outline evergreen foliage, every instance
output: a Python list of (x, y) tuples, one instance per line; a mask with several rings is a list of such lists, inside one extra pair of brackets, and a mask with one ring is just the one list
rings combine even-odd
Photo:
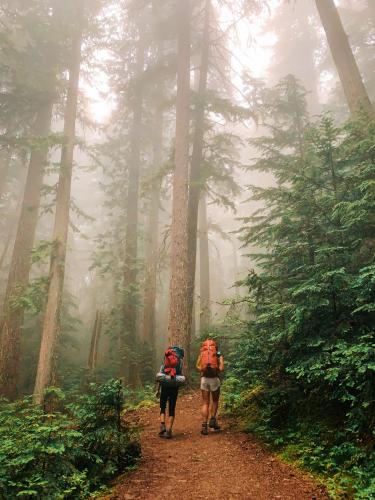
[[(156, 364), (178, 324), (184, 324), (188, 366), (193, 367), (203, 336), (218, 338), (230, 373), (225, 385), (227, 411), (241, 419), (246, 430), (257, 434), (277, 448), (284, 457), (326, 477), (332, 495), (363, 499), (375, 497), (374, 425), (375, 421), (375, 309), (374, 216), (375, 122), (368, 121), (373, 109), (363, 96), (374, 96), (374, 61), (375, 11), (370, 0), (340, 7), (340, 16), (349, 30), (350, 47), (336, 14), (336, 36), (326, 37), (315, 6), (331, 5), (331, 14), (337, 12), (333, 1), (267, 3), (259, 0), (191, 0), (191, 22), (175, 7), (189, 4), (183, 0), (82, 0), (84, 22), (77, 24), (76, 0), (1, 0), (0, 11), (0, 392), (11, 400), (33, 391), (48, 295), (54, 290), (47, 339), (39, 370), (48, 374), (42, 386), (51, 385), (43, 404), (35, 407), (27, 397), (14, 402), (0, 400), (0, 498), (85, 498), (102, 489), (104, 483), (135, 465), (141, 449), (134, 429), (126, 420), (126, 410), (149, 403)], [(293, 72), (272, 89), (256, 77), (259, 60), (247, 58), (240, 40), (245, 32), (260, 40), (254, 56), (265, 40), (274, 60), (270, 78)], [(168, 287), (172, 262), (185, 260), (186, 254), (172, 251), (185, 246), (187, 235), (191, 284), (184, 279)], [(226, 209), (241, 212), (242, 228), (239, 234), (247, 254), (237, 266), (237, 247), (228, 232), (236, 226), (224, 217)], [(175, 160), (184, 152), (184, 196), (171, 192), (176, 176)], [(176, 112), (176, 97), (181, 94), (181, 78), (175, 78), (180, 59), (186, 61), (184, 113)], [(320, 112), (330, 90), (336, 96), (327, 102), (336, 115), (323, 114), (313, 121), (307, 110)], [(195, 291), (196, 329), (185, 309), (187, 293), (192, 310), (195, 275), (200, 276)], [(235, 297), (224, 286), (234, 282), (247, 265), (254, 267), (243, 281), (235, 283)], [(52, 243), (53, 216), (60, 211), (65, 217), (56, 217), (61, 253), (56, 260), (56, 232)], [(180, 203), (175, 234), (171, 225), (173, 197)], [(249, 185), (249, 200), (243, 200), (243, 177), (266, 186)], [(64, 182), (65, 172), (72, 169), (74, 149), (74, 191)], [(346, 116), (348, 103), (355, 121), (337, 125), (337, 119)], [(185, 59), (178, 51), (182, 25), (185, 32)], [(201, 243), (199, 273), (195, 272), (197, 234)], [(334, 87), (336, 65), (346, 94)], [(66, 153), (69, 144), (70, 162), (58, 162), (60, 147)], [(254, 152), (254, 158), (241, 178), (245, 156)], [(325, 62), (327, 49), (335, 54), (335, 45), (347, 48)], [(97, 95), (97, 106), (89, 118), (88, 100)], [(105, 104), (112, 113), (106, 124), (94, 111), (106, 114)], [(242, 219), (248, 202), (258, 210)], [(205, 210), (197, 232), (198, 203)], [(250, 121), (258, 125), (246, 145)], [(167, 328), (168, 308), (177, 325)], [(48, 260), (52, 254), (55, 272), (48, 274)], [(240, 85), (239, 67), (247, 65), (244, 76)], [(351, 78), (358, 62), (360, 71), (355, 82)], [(252, 15), (258, 26), (244, 24)], [(272, 37), (262, 39), (266, 24)], [(297, 78), (305, 78), (306, 92)], [(67, 197), (58, 197), (59, 185)], [(94, 165), (87, 169), (88, 156)]]
[[(270, 134), (252, 141), (260, 152), (260, 157), (254, 161), (251, 168), (273, 172), (277, 185), (267, 188), (252, 187), (253, 196), (262, 203), (262, 208), (245, 220), (242, 237), (244, 245), (264, 249), (251, 256), (257, 264), (244, 282), (249, 290), (249, 300), (252, 318), (237, 353), (237, 362), (234, 370), (245, 396), (232, 403), (257, 408), (251, 424), (265, 435), (276, 437), (286, 430), (281, 442), (286, 443), (306, 436), (306, 426), (315, 438), (310, 451), (304, 449), (303, 461), (315, 470), (329, 472), (337, 470), (352, 480), (359, 499), (369, 487), (374, 462), (368, 461), (374, 437), (374, 329), (375, 319), (374, 212), (375, 124), (360, 120), (337, 127), (329, 116), (324, 116), (315, 123), (308, 123), (304, 100), (304, 92), (294, 78), (288, 77), (266, 96), (265, 104), (269, 119), (264, 119)], [(305, 421), (314, 421), (316, 425), (307, 426)]]
[[(32, 405), (28, 398), (11, 404), (3, 401), (0, 406), (0, 497), (5, 498), (86, 498), (104, 482), (134, 465), (140, 453), (139, 446), (134, 430), (124, 420), (122, 414), (125, 401), (121, 383), (117, 380), (111, 380), (102, 385), (91, 385), (86, 395), (67, 398), (61, 390), (53, 388), (49, 389), (45, 408)], [(59, 409), (47, 409), (51, 405)]]

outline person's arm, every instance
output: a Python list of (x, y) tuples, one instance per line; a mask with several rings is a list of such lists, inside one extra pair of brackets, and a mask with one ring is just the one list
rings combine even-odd
[[(161, 383), (159, 380), (157, 383), (157, 390), (155, 394), (155, 397), (159, 398), (160, 396), (161, 387)], [(162, 364), (159, 371), (162, 372), (163, 370), (163, 366)]]
[(198, 371), (201, 371), (201, 355), (199, 355), (196, 363), (196, 367)]
[(221, 355), (219, 359), (219, 371), (222, 372), (223, 372), (225, 368), (224, 363), (224, 359), (222, 355)]
[(159, 381), (157, 384), (157, 391), (155, 395), (157, 398), (161, 396), (160, 395), (161, 384)]

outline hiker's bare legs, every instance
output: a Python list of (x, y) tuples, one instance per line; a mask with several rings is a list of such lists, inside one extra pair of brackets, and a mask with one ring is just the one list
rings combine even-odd
[(220, 395), (220, 387), (218, 390), (211, 393), (212, 395), (211, 415), (211, 418), (216, 418), (218, 410), (218, 407)]
[(202, 427), (201, 434), (206, 435), (208, 434), (208, 419), (209, 415), (210, 395), (210, 391), (207, 391), (202, 389), (202, 398), (203, 400), (201, 412), (202, 414)]
[(202, 408), (201, 410), (203, 422), (207, 422), (209, 417), (210, 394), (210, 392), (208, 391), (202, 390), (202, 400), (203, 398)]

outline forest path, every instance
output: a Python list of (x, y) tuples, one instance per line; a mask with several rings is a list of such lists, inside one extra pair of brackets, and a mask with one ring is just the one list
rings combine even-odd
[(221, 420), (222, 430), (218, 432), (212, 432), (207, 436), (200, 436), (201, 419), (200, 414), (200, 394), (195, 393), (182, 396), (178, 399), (173, 440), (162, 439), (157, 435), (159, 428), (158, 419), (159, 409), (156, 407), (140, 410), (137, 415), (143, 428), (141, 439), (143, 456), (139, 468), (125, 478), (106, 499), (176, 500), (236, 500), (240, 499), (259, 500), (319, 500), (329, 498), (324, 489), (305, 477), (301, 473), (279, 461), (275, 456), (264, 450), (258, 442), (252, 437), (229, 428), (229, 424)]

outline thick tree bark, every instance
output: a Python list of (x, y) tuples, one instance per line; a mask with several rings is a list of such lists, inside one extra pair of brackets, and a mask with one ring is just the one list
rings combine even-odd
[(183, 347), (186, 353), (186, 371), (188, 371), (190, 342), (190, 320), (188, 304), (189, 284), (188, 241), (187, 215), (188, 209), (188, 176), (189, 120), (190, 68), (190, 25), (191, 13), (189, 0), (177, 0), (178, 46), (176, 121), (175, 164), (173, 182), (173, 194), (171, 240), (171, 270), (169, 316), (168, 321), (168, 338), (170, 344), (177, 344)]
[(101, 335), (102, 329), (102, 315), (100, 311), (96, 311), (96, 315), (93, 330), (91, 340), (89, 356), (88, 361), (88, 369), (91, 375), (95, 372), (97, 365), (98, 353), (99, 343)]
[(355, 116), (362, 110), (367, 113), (370, 117), (374, 116), (374, 110), (371, 103), (356, 62), (346, 34), (343, 27), (339, 14), (333, 0), (316, 0), (316, 4), (327, 38), (330, 49), (336, 66), (351, 114)]
[[(18, 378), (21, 330), (23, 322), (24, 311), (21, 303), (16, 300), (21, 295), (28, 283), (31, 264), (31, 253), (34, 241), (40, 203), (44, 172), (44, 168), (47, 162), (48, 147), (41, 141), (38, 146), (34, 147), (31, 153), (19, 220), (12, 255), (3, 310), (3, 316), (1, 324), (0, 341), (0, 395), (12, 399), (16, 398)], [(33, 132), (35, 137), (42, 140), (50, 133), (53, 101), (50, 97), (41, 104), (36, 117)]]
[[(139, 198), (140, 164), (142, 122), (142, 107), (143, 101), (142, 90), (138, 83), (134, 89), (133, 114), (133, 122), (131, 134), (128, 189), (127, 198), (127, 218), (125, 242), (124, 281), (124, 329), (121, 339), (121, 351), (120, 376), (127, 380), (132, 386), (139, 385), (139, 375), (138, 364), (132, 360), (137, 349), (137, 326), (138, 306), (137, 302), (138, 286), (137, 260), (138, 256), (138, 212)], [(144, 43), (142, 35), (138, 43), (136, 78), (142, 74), (144, 63)]]
[(210, 276), (209, 253), (208, 234), (207, 211), (206, 199), (204, 195), (201, 198), (199, 206), (199, 236), (200, 276), (200, 333), (208, 329), (211, 320), (210, 297)]
[(199, 331), (196, 326), (196, 298), (194, 293), (193, 302), (192, 314), (191, 327), (191, 337), (192, 339), (199, 336)]
[(51, 384), (53, 373), (53, 367), (59, 327), (65, 270), (66, 250), (68, 235), (72, 175), (77, 111), (79, 82), (81, 61), (81, 51), (84, 11), (84, 0), (79, 0), (77, 7), (76, 27), (72, 39), (72, 56), (69, 74), (69, 82), (64, 121), (64, 136), (65, 142), (62, 147), (61, 162), (56, 201), (56, 209), (53, 236), (53, 248), (51, 257), (48, 294), (44, 318), (42, 335), (34, 393), (34, 402), (40, 405), (43, 401), (45, 389)]
[(206, 0), (203, 32), (202, 41), (202, 50), (197, 97), (197, 101), (194, 112), (194, 128), (193, 148), (189, 184), (188, 217), (188, 255), (189, 269), (188, 298), (189, 316), (192, 317), (193, 311), (196, 268), (197, 242), (198, 210), (200, 197), (204, 183), (201, 169), (203, 158), (204, 134), (205, 104), (205, 95), (207, 88), (209, 57), (210, 35), (210, 18), (211, 0)]
[(149, 216), (148, 232), (149, 238), (147, 244), (145, 289), (142, 334), (142, 341), (150, 346), (154, 352), (155, 347), (155, 314), (156, 294), (157, 272), (159, 249), (159, 243), (158, 239), (159, 233), (159, 210), (161, 183), (157, 172), (161, 165), (162, 161), (163, 127), (163, 113), (158, 109), (155, 114), (153, 145), (153, 154), (154, 174), (155, 178), (152, 183)]

